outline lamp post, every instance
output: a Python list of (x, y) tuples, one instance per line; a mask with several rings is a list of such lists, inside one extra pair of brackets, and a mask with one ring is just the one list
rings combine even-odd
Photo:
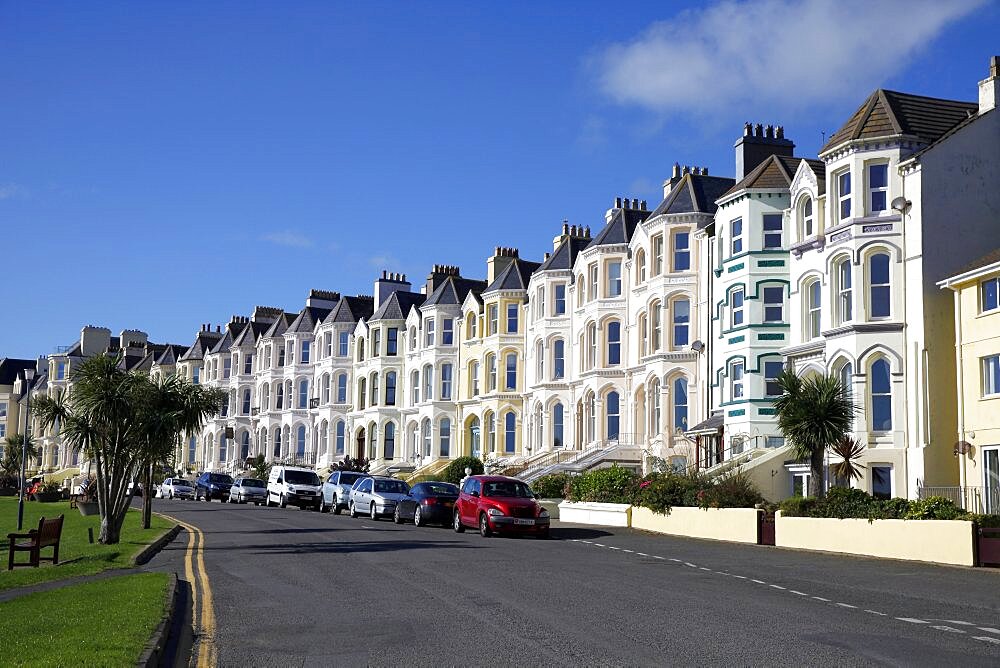
[(29, 437), (30, 425), (30, 380), (34, 375), (31, 370), (25, 370), (24, 375), (26, 401), (25, 418), (25, 426), (22, 436), (22, 446), (19, 495), (18, 516), (17, 527), (18, 531), (22, 531), (23, 525), (24, 501), (26, 481), (26, 461), (27, 445)]

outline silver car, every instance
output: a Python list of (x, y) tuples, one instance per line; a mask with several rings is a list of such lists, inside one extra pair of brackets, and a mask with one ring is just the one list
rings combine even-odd
[(261, 506), (266, 502), (267, 494), (266, 483), (262, 480), (250, 478), (238, 478), (234, 482), (230, 490), (228, 499), (230, 503), (244, 503), (251, 502)]
[(160, 486), (160, 496), (163, 498), (172, 499), (176, 498), (189, 500), (194, 498), (194, 484), (187, 480), (180, 478), (166, 478)]
[(340, 514), (341, 511), (349, 508), (351, 490), (356, 481), (371, 476), (367, 473), (346, 471), (334, 471), (323, 484), (321, 492), (320, 512), (327, 512), (332, 509), (335, 514)]
[(396, 504), (407, 496), (410, 490), (409, 485), (405, 482), (396, 478), (377, 476), (358, 480), (352, 489), (349, 510), (350, 517), (356, 517), (360, 514), (366, 514), (373, 520), (377, 520), (379, 516), (393, 516)]

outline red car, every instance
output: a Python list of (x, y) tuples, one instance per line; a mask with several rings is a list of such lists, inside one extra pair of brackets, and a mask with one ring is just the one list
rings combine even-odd
[(477, 527), (484, 538), (496, 533), (523, 533), (547, 539), (549, 533), (550, 519), (547, 511), (535, 500), (535, 496), (527, 484), (517, 479), (503, 476), (475, 475), (465, 480), (456, 503), (453, 518), (453, 529), (460, 534), (467, 527)]

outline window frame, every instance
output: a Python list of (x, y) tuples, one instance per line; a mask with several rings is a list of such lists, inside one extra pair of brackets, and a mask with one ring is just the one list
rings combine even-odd
[[(784, 244), (783, 240), (784, 236), (784, 218), (783, 214), (777, 213), (764, 213), (762, 217), (763, 249), (768, 250), (780, 250)], [(770, 230), (768, 226), (769, 221), (777, 221), (777, 229), (772, 228)], [(776, 236), (776, 244), (774, 242)]]
[[(873, 216), (882, 215), (889, 211), (889, 161), (873, 161), (865, 164), (866, 188), (866, 202), (868, 214)], [(884, 185), (877, 187), (872, 185), (873, 181), (873, 169), (882, 168), (885, 170), (885, 181)], [(874, 200), (875, 195), (882, 195), (883, 203), (883, 208), (879, 209), (875, 209)]]
[(743, 221), (742, 217), (738, 217), (730, 221), (729, 227), (730, 233), (730, 242), (729, 246), (731, 258), (742, 253), (744, 245), (743, 242), (744, 236)]
[(738, 286), (731, 290), (730, 295), (730, 328), (734, 329), (745, 324), (745, 310), (746, 292), (744, 286)]
[[(866, 265), (868, 280), (868, 316), (870, 320), (882, 320), (891, 318), (893, 309), (892, 288), (893, 281), (892, 270), (892, 258), (888, 252), (879, 250), (867, 256)], [(874, 278), (875, 270), (874, 263), (876, 258), (885, 257), (886, 267), (886, 282), (875, 283)], [(882, 294), (883, 290), (886, 296), (886, 313), (875, 315), (876, 294)]]
[[(784, 323), (785, 319), (785, 287), (782, 285), (761, 285), (761, 295), (763, 307), (763, 323)], [(780, 297), (777, 302), (769, 300), (769, 294), (773, 297), (776, 293)], [(775, 318), (775, 310), (778, 314)]]
[(835, 174), (834, 180), (837, 190), (837, 221), (843, 221), (852, 218), (852, 185), (851, 183), (852, 173), (850, 168), (839, 171)]
[(980, 361), (982, 384), (982, 398), (989, 399), (1000, 397), (1000, 354), (981, 356)]
[[(1000, 276), (993, 276), (979, 281), (979, 301), (980, 313), (984, 314), (988, 313), (992, 313), (1000, 309)], [(993, 304), (989, 305), (986, 299), (992, 295)], [(993, 284), (992, 294), (991, 295), (987, 284)]]
[[(672, 244), (672, 266), (673, 272), (678, 272), (691, 271), (691, 260), (690, 231), (686, 230), (680, 230), (673, 233), (671, 238)], [(679, 242), (683, 237), (684, 243), (683, 248)]]
[(745, 380), (745, 361), (741, 360), (732, 360), (729, 365), (730, 401), (741, 399), (745, 396), (744, 386)]

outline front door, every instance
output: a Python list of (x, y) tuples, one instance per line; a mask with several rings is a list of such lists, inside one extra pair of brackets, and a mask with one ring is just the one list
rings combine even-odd
[(357, 441), (357, 456), (359, 459), (363, 459), (366, 457), (365, 452), (365, 431), (363, 428), (358, 432)]
[(985, 513), (1000, 513), (1000, 449), (983, 449), (984, 463), (985, 507)]

